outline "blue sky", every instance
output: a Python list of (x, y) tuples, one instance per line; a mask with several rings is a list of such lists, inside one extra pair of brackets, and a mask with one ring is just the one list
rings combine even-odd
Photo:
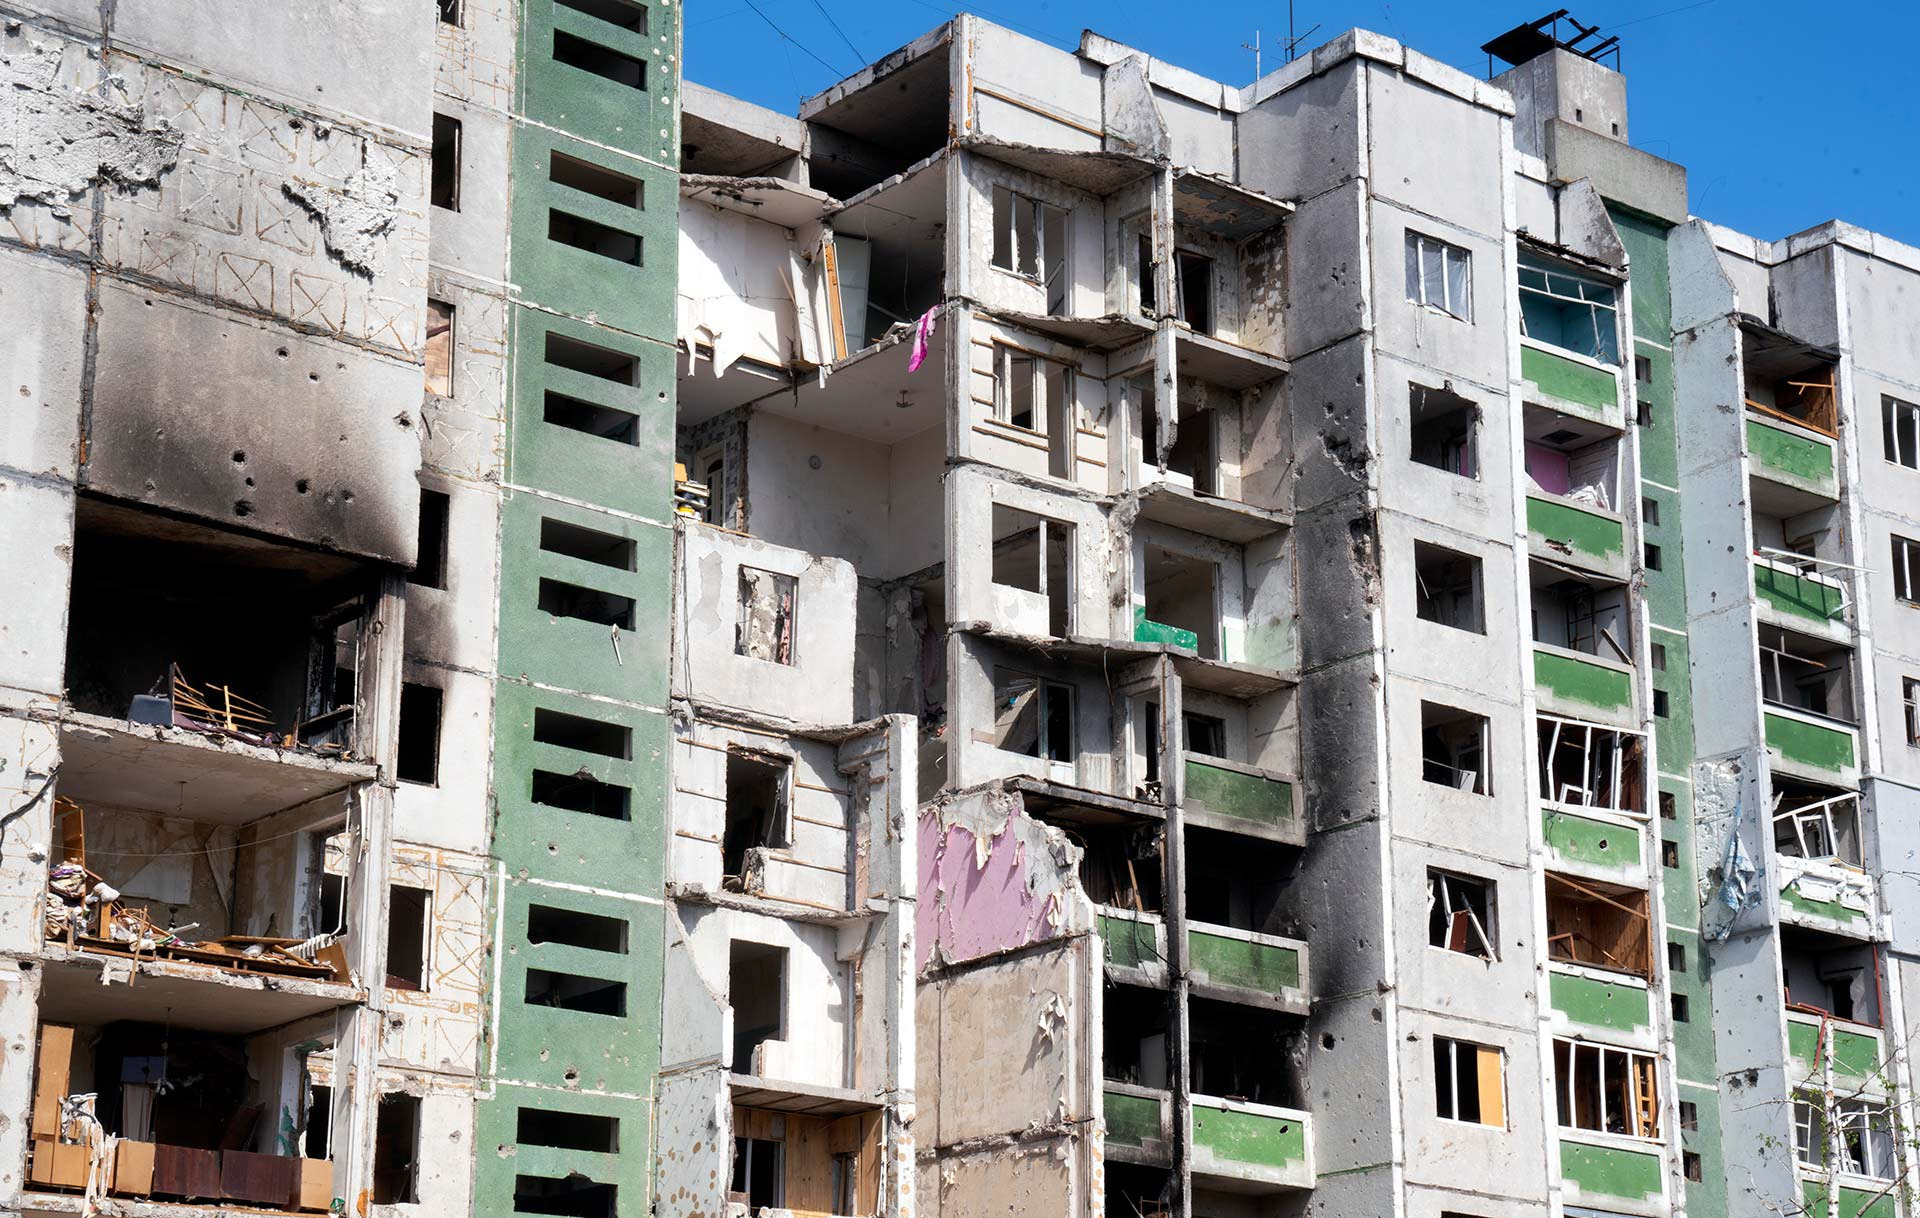
[[(1693, 212), (1752, 235), (1773, 240), (1836, 217), (1920, 246), (1920, 92), (1911, 53), (1920, 22), (1901, 0), (1825, 4), (1769, 0), (1562, 0), (1578, 18), (1620, 35), (1629, 87), (1630, 134), (1634, 145), (1687, 166)], [(961, 6), (934, 0), (694, 0), (686, 5), (685, 57), (689, 79), (791, 114), (799, 100), (938, 24)], [(1267, 71), (1278, 64), (1287, 21), (1286, 4), (1231, 0), (986, 0), (968, 10), (1061, 47), (1072, 47), (1084, 27), (1227, 83), (1246, 84), (1254, 75), (1253, 53), (1240, 47), (1261, 30)], [(1561, 7), (1552, 0), (1294, 0), (1298, 29), (1319, 25), (1303, 48), (1354, 25), (1372, 29), (1483, 77), (1487, 58), (1477, 47), (1503, 30)]]

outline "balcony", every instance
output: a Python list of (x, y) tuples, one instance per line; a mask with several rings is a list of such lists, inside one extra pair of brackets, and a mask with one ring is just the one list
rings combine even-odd
[(1762, 619), (1783, 628), (1810, 630), (1821, 637), (1844, 640), (1850, 636), (1847, 621), (1849, 605), (1846, 587), (1840, 580), (1821, 571), (1816, 561), (1782, 553), (1757, 554), (1753, 564), (1754, 589)]
[[(1839, 1218), (1897, 1218), (1899, 1211), (1897, 1189), (1891, 1190), (1881, 1185), (1859, 1188), (1842, 1185), (1839, 1189)], [(1801, 1184), (1804, 1207), (1800, 1212), (1810, 1215), (1826, 1215), (1829, 1211), (1829, 1186), (1824, 1180), (1803, 1177)]]
[(1834, 862), (1779, 856), (1781, 920), (1815, 929), (1861, 938), (1870, 937), (1878, 920), (1877, 893), (1873, 879), (1863, 871)]
[(1097, 926), (1104, 945), (1106, 967), (1117, 979), (1145, 985), (1162, 986), (1166, 983), (1167, 944), (1165, 927), (1160, 915), (1104, 906), (1096, 914)]
[(1226, 1190), (1269, 1192), (1311, 1189), (1315, 1183), (1307, 1112), (1195, 1094), (1191, 1098), (1192, 1174)]
[(1763, 415), (1750, 408), (1745, 424), (1751, 476), (1775, 484), (1765, 489), (1770, 501), (1778, 504), (1783, 515), (1798, 513), (1839, 499), (1834, 439), (1797, 421), (1785, 419), (1771, 413)]
[(1624, 521), (1615, 513), (1560, 497), (1531, 492), (1527, 497), (1527, 515), (1530, 555), (1538, 559), (1581, 567), (1622, 580), (1628, 575)]
[(1623, 411), (1619, 400), (1618, 375), (1614, 370), (1597, 362), (1523, 340), (1521, 347), (1522, 375), (1527, 384), (1528, 399), (1564, 413), (1603, 424), (1617, 431), (1624, 429)]
[(1846, 1079), (1848, 1088), (1874, 1078), (1881, 1069), (1885, 1052), (1881, 1031), (1870, 1026), (1789, 1009), (1787, 1016), (1788, 1049), (1791, 1065), (1801, 1078), (1813, 1078), (1824, 1074), (1823, 1055), (1830, 1054), (1837, 1087)]
[(1633, 668), (1615, 660), (1566, 648), (1536, 643), (1534, 647), (1534, 675), (1540, 708), (1544, 711), (1588, 716), (1596, 711), (1631, 719), (1635, 709)]
[(1304, 942), (1229, 927), (1195, 922), (1188, 925), (1187, 937), (1189, 977), (1194, 988), (1207, 996), (1305, 1015), (1310, 1005), (1307, 991), (1308, 947)]
[(1106, 1126), (1106, 1146), (1108, 1157), (1128, 1162), (1164, 1164), (1171, 1160), (1172, 1100), (1168, 1091), (1108, 1080), (1104, 1085), (1103, 1116)]
[(1297, 845), (1305, 845), (1306, 827), (1295, 805), (1293, 779), (1254, 766), (1189, 752), (1185, 754), (1185, 809), (1190, 824), (1258, 836)]
[(1555, 964), (1549, 974), (1549, 1003), (1556, 1023), (1567, 1025), (1567, 1030), (1588, 1030), (1604, 1038), (1632, 1044), (1651, 1043), (1653, 1032), (1652, 1004), (1647, 980), (1600, 970)]
[(1764, 709), (1765, 740), (1775, 765), (1796, 775), (1849, 788), (1858, 786), (1858, 747), (1856, 730), (1846, 723), (1769, 704)]
[(1553, 867), (1623, 881), (1644, 877), (1643, 833), (1637, 825), (1616, 820), (1584, 815), (1560, 809), (1543, 809), (1543, 838)]
[(1559, 1145), (1565, 1200), (1569, 1203), (1612, 1211), (1624, 1202), (1640, 1212), (1666, 1213), (1665, 1170), (1660, 1144), (1631, 1137), (1582, 1131), (1576, 1138), (1563, 1132)]

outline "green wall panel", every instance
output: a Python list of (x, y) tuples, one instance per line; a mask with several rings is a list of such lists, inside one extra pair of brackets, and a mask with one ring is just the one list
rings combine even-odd
[[(1861, 1079), (1873, 1077), (1881, 1067), (1881, 1048), (1877, 1037), (1848, 1029), (1836, 1023), (1828, 1023), (1826, 1035), (1832, 1049), (1835, 1073)], [(1788, 1052), (1805, 1070), (1812, 1071), (1822, 1067), (1816, 1055), (1821, 1035), (1818, 1024), (1788, 1020)]]
[(1630, 259), (1632, 304), (1631, 327), (1635, 335), (1667, 344), (1671, 338), (1671, 317), (1669, 275), (1666, 244), (1668, 225), (1614, 208), (1608, 208), (1611, 218)]
[(1292, 783), (1248, 774), (1212, 765), (1189, 755), (1185, 763), (1185, 798), (1189, 804), (1197, 804), (1209, 812), (1263, 826), (1282, 826), (1294, 820)]
[[(1690, 649), (1687, 636), (1662, 629), (1651, 632), (1651, 642), (1661, 645), (1665, 656), (1665, 669), (1655, 668), (1651, 675), (1652, 687), (1667, 695), (1667, 714), (1653, 719), (1657, 762), (1661, 768), (1673, 772), (1685, 772), (1692, 754), (1693, 722), (1690, 680)], [(1665, 570), (1653, 574), (1665, 576)], [(1655, 613), (1655, 621), (1663, 620)]]
[(1103, 1097), (1103, 1114), (1106, 1126), (1107, 1143), (1142, 1148), (1150, 1142), (1164, 1142), (1167, 1135), (1161, 1124), (1162, 1104), (1156, 1099), (1108, 1091)]
[(1663, 1174), (1662, 1157), (1657, 1151), (1643, 1152), (1564, 1139), (1560, 1142), (1562, 1173), (1566, 1180), (1580, 1186), (1583, 1203), (1596, 1195), (1634, 1200), (1661, 1195)]
[(1800, 892), (1797, 886), (1788, 886), (1781, 891), (1781, 900), (1783, 905), (1807, 915), (1845, 924), (1851, 924), (1863, 935), (1868, 932), (1867, 914), (1860, 910), (1847, 906), (1837, 901), (1824, 901), (1811, 899)]
[(1636, 829), (1559, 810), (1543, 810), (1543, 833), (1546, 846), (1565, 860), (1601, 867), (1638, 869), (1642, 864), (1641, 833)]
[(1168, 645), (1198, 652), (1198, 635), (1193, 631), (1154, 621), (1147, 617), (1143, 606), (1136, 605), (1134, 609), (1134, 639), (1138, 642)]
[(1535, 347), (1523, 345), (1521, 351), (1522, 376), (1542, 393), (1567, 403), (1586, 408), (1582, 413), (1594, 418), (1610, 418), (1618, 412), (1617, 377), (1613, 374)]
[[(516, 79), (521, 111), (537, 122), (633, 154), (676, 165), (674, 104), (679, 90), (677, 46), (678, 6), (655, 3), (647, 5), (647, 34), (641, 36), (549, 0), (526, 0), (518, 6), (521, 16), (519, 69)], [(646, 88), (634, 88), (555, 58), (556, 30), (645, 63)]]
[[(643, 1218), (650, 1213), (650, 1160), (645, 1151), (652, 1137), (650, 1101), (590, 1095), (571, 1090), (501, 1083), (491, 1098), (477, 1105), (475, 1143), (486, 1150), (479, 1157), (477, 1176), (490, 1170), (489, 1158), (503, 1174), (503, 1192), (476, 1198), (476, 1214), (511, 1214), (512, 1176), (521, 1175), (563, 1178), (573, 1174), (616, 1187), (615, 1218)], [(519, 1112), (523, 1108), (543, 1112), (613, 1118), (617, 1123), (618, 1153), (602, 1153), (521, 1143), (518, 1139)]]
[(1209, 933), (1197, 924), (1189, 924), (1188, 941), (1190, 968), (1205, 975), (1205, 981), (1215, 985), (1229, 985), (1271, 994), (1303, 988), (1300, 952), (1295, 948), (1255, 942), (1233, 936)]
[(1640, 1032), (1651, 1027), (1649, 990), (1643, 987), (1554, 971), (1550, 974), (1549, 989), (1551, 1006), (1574, 1023), (1621, 1033)]
[(1642, 479), (1672, 488), (1679, 483), (1671, 352), (1664, 346), (1665, 338), (1658, 341), (1636, 341), (1635, 356), (1647, 360), (1647, 379), (1634, 381), (1635, 401), (1646, 405), (1647, 423), (1635, 423), (1635, 434), (1639, 444)]
[(1756, 562), (1753, 569), (1755, 589), (1758, 596), (1781, 612), (1821, 624), (1841, 620), (1845, 613), (1840, 590), (1835, 586), (1781, 570), (1769, 565)]
[(1854, 740), (1850, 732), (1768, 712), (1764, 714), (1766, 740), (1769, 747), (1778, 750), (1784, 759), (1831, 772), (1851, 769), (1855, 764)]
[(1747, 445), (1759, 473), (1783, 475), (1794, 483), (1823, 488), (1832, 493), (1837, 489), (1833, 445), (1749, 416), (1746, 422)]
[[(1897, 1188), (1884, 1193), (1841, 1186), (1838, 1210), (1839, 1218), (1896, 1218), (1898, 1213)], [(1822, 1218), (1828, 1213), (1829, 1187), (1824, 1182), (1813, 1180), (1802, 1180), (1802, 1190), (1806, 1206), (1804, 1213)]]
[(1527, 519), (1530, 532), (1551, 540), (1567, 543), (1579, 555), (1601, 562), (1622, 557), (1624, 553), (1624, 526), (1618, 519), (1583, 510), (1568, 503), (1529, 496), (1527, 500)]
[(1160, 927), (1158, 923), (1104, 915), (1097, 918), (1100, 933), (1105, 944), (1105, 958), (1109, 965), (1126, 968), (1165, 964), (1158, 942)]
[(1194, 1144), (1211, 1150), (1217, 1161), (1276, 1169), (1303, 1168), (1306, 1162), (1306, 1130), (1304, 1121), (1243, 1111), (1215, 1108), (1196, 1103), (1191, 1109)]
[(1555, 652), (1536, 650), (1534, 654), (1535, 683), (1559, 697), (1607, 710), (1627, 710), (1632, 708), (1632, 678), (1630, 673)]

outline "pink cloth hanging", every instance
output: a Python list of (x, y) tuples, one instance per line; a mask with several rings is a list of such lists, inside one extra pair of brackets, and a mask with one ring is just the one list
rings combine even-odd
[(937, 306), (926, 311), (916, 322), (913, 342), (908, 367), (909, 372), (917, 371), (924, 361), (928, 353), (928, 344), (936, 329)]

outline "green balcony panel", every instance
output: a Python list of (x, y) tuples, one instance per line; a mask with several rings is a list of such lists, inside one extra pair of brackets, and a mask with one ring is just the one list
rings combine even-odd
[(1754, 582), (1756, 594), (1779, 612), (1818, 623), (1840, 621), (1844, 615), (1844, 606), (1840, 589), (1834, 585), (1778, 569), (1770, 565), (1756, 562), (1754, 566)]
[(1577, 1024), (1624, 1033), (1642, 1031), (1651, 1027), (1650, 994), (1645, 987), (1555, 971), (1550, 976), (1550, 999), (1552, 1008)]
[(1249, 1106), (1224, 1106), (1221, 1102), (1194, 1096), (1191, 1112), (1195, 1172), (1204, 1174), (1245, 1178), (1309, 1188), (1312, 1181), (1308, 1167), (1305, 1120), (1303, 1114), (1282, 1114)]
[(1282, 779), (1261, 776), (1209, 763), (1189, 755), (1185, 763), (1185, 797), (1187, 802), (1213, 814), (1265, 827), (1282, 827), (1290, 825), (1294, 818), (1292, 784)]
[(1834, 449), (1832, 444), (1750, 417), (1745, 421), (1748, 447), (1758, 473), (1782, 475), (1792, 481), (1830, 489), (1835, 485)]
[(1193, 631), (1157, 622), (1146, 617), (1144, 607), (1136, 605), (1134, 612), (1135, 641), (1140, 642), (1170, 645), (1192, 651), (1198, 652), (1198, 635)]
[[(1826, 1030), (1826, 1038), (1832, 1049), (1835, 1073), (1862, 1079), (1872, 1077), (1879, 1070), (1881, 1063), (1881, 1045), (1876, 1036), (1829, 1021)], [(1822, 1067), (1815, 1053), (1821, 1039), (1820, 1024), (1790, 1018), (1788, 1022), (1789, 1055), (1810, 1074)]]
[(1607, 710), (1630, 710), (1633, 703), (1631, 673), (1560, 652), (1537, 649), (1533, 654), (1536, 685), (1560, 698)]
[(1104, 1093), (1103, 1114), (1106, 1126), (1106, 1139), (1108, 1143), (1144, 1149), (1149, 1143), (1165, 1143), (1166, 1131), (1162, 1126), (1163, 1104), (1157, 1098), (1109, 1090)]
[(1522, 345), (1522, 376), (1542, 393), (1564, 401), (1589, 408), (1586, 413), (1602, 416), (1618, 409), (1618, 390), (1616, 374), (1532, 346)]
[[(1838, 1210), (1840, 1218), (1896, 1218), (1898, 1213), (1897, 1188), (1884, 1191), (1859, 1189), (1841, 1186)], [(1815, 1180), (1802, 1180), (1802, 1189), (1806, 1214), (1824, 1217), (1828, 1212), (1828, 1186), (1823, 1182)]]
[(1159, 923), (1152, 921), (1102, 914), (1098, 918), (1099, 929), (1106, 948), (1106, 961), (1111, 967), (1140, 968), (1164, 963), (1158, 941)]
[(1255, 941), (1229, 934), (1216, 933), (1196, 924), (1189, 927), (1188, 946), (1190, 969), (1212, 985), (1239, 987), (1271, 995), (1302, 988), (1301, 951), (1296, 947)]
[(1529, 496), (1527, 502), (1527, 519), (1530, 533), (1568, 545), (1575, 556), (1602, 563), (1614, 563), (1624, 558), (1624, 525), (1620, 520), (1561, 501)]
[(1854, 927), (1862, 934), (1867, 931), (1868, 915), (1865, 911), (1849, 906), (1837, 900), (1821, 900), (1812, 898), (1801, 892), (1798, 884), (1789, 884), (1781, 889), (1781, 901), (1783, 906), (1808, 916), (1827, 920)]
[(1854, 737), (1850, 731), (1768, 712), (1764, 715), (1766, 743), (1786, 760), (1830, 772), (1845, 772), (1856, 765)]
[(1578, 1186), (1581, 1203), (1596, 1197), (1612, 1197), (1636, 1201), (1661, 1196), (1663, 1175), (1662, 1157), (1657, 1150), (1642, 1151), (1562, 1139), (1560, 1144), (1562, 1174), (1567, 1183)]
[(1564, 860), (1602, 867), (1636, 868), (1642, 860), (1641, 833), (1633, 828), (1557, 810), (1545, 810), (1543, 814), (1543, 834), (1546, 845)]

